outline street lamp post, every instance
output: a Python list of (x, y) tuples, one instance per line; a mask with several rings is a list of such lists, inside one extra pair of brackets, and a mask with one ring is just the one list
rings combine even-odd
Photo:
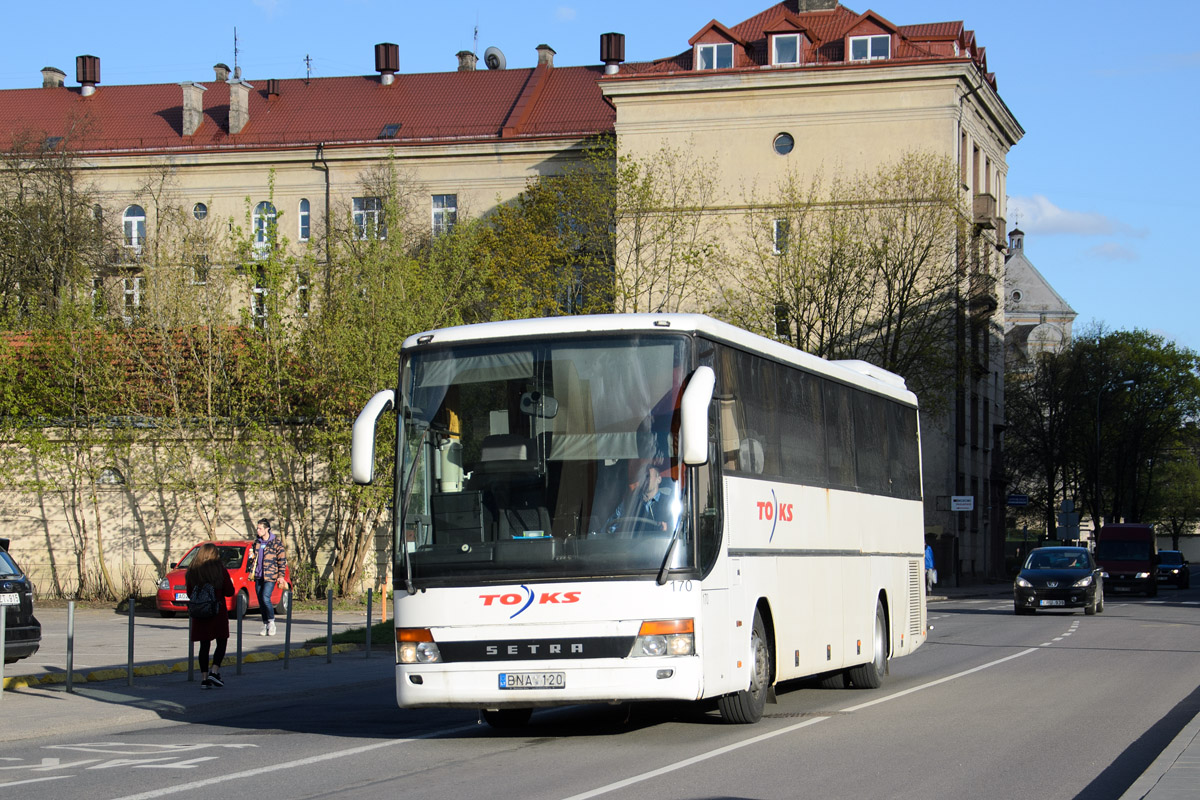
[(1135, 381), (1131, 379), (1114, 384), (1106, 384), (1099, 389), (1096, 396), (1096, 439), (1093, 489), (1095, 514), (1093, 520), (1093, 537), (1100, 527), (1102, 516), (1102, 501), (1100, 493), (1100, 481), (1099, 477), (1100, 467), (1101, 432), (1101, 398), (1106, 391), (1118, 388), (1128, 388), (1135, 385)]

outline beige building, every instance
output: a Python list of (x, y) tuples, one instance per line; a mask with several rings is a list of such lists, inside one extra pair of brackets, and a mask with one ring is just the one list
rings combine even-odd
[[(713, 21), (697, 31), (679, 29), (679, 53), (645, 63), (625, 63), (623, 35), (600, 35), (601, 65), (555, 66), (553, 49), (540, 44), (538, 66), (531, 69), (480, 69), (472, 53), (459, 53), (457, 68), (443, 73), (403, 74), (396, 44), (376, 45), (374, 74), (337, 78), (244, 81), (221, 64), (207, 83), (185, 75), (177, 85), (105, 86), (100, 82), (99, 59), (81, 55), (76, 66), (79, 86), (66, 87), (61, 70), (44, 70), (42, 88), (0, 92), (0, 137), (8, 148), (22, 135), (80, 152), (128, 251), (137, 250), (164, 202), (186, 211), (199, 225), (244, 225), (258, 237), (272, 218), (294, 248), (318, 243), (332, 217), (373, 236), (381, 199), (368, 191), (370, 171), (394, 163), (418, 196), (431, 234), (468, 215), (481, 215), (518, 194), (532, 177), (558, 172), (594, 135), (616, 133), (619, 152), (643, 158), (665, 146), (717, 165), (711, 176), (722, 190), (709, 213), (731, 220), (745, 213), (749, 186), (768, 192), (785, 173), (834, 175), (867, 172), (912, 151), (930, 152), (958, 163), (963, 204), (973, 215), (972, 270), (1002, 287), (1007, 153), (1024, 132), (998, 93), (984, 50), (961, 22), (898, 25), (870, 11), (861, 14), (829, 0), (786, 0), (744, 21)], [(922, 419), (927, 526), (956, 564), (939, 563), (941, 574), (997, 572), (1002, 563), (1004, 490), (999, 480), (1003, 424), (1004, 305), (995, 300), (964, 311), (954, 346), (961, 367), (946, 415)], [(130, 257), (115, 263), (107, 292), (120, 291), (123, 307), (137, 306), (140, 265)], [(36, 524), (50, 530), (57, 524), (48, 510)]]

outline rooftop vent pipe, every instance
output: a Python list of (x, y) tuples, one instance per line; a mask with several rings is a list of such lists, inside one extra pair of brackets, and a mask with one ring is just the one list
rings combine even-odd
[(398, 45), (393, 43), (380, 43), (375, 46), (375, 68), (380, 74), (380, 84), (385, 85), (391, 85), (394, 81), (394, 75), (399, 69)]
[(619, 64), (625, 60), (625, 35), (621, 33), (610, 32), (600, 35), (600, 59), (605, 65), (605, 74), (616, 74), (619, 70)]
[(474, 52), (464, 50), (458, 52), (456, 55), (458, 59), (458, 71), (475, 71), (478, 59)]
[(238, 133), (248, 124), (249, 112), (249, 93), (254, 87), (242, 80), (235, 80), (229, 84), (230, 89), (229, 110), (229, 133), (233, 135)]
[(539, 44), (536, 49), (538, 54), (538, 66), (554, 67), (553, 61), (555, 52), (548, 44)]
[(218, 63), (213, 66), (215, 77), (216, 82), (227, 82), (230, 75), (230, 70), (229, 66), (223, 63)]
[(100, 81), (100, 59), (93, 55), (79, 55), (77, 59), (77, 80), (82, 86), (82, 95), (86, 97), (95, 93), (97, 85)]
[(204, 86), (190, 81), (181, 82), (183, 97), (183, 111), (182, 132), (183, 136), (192, 136), (203, 122), (203, 93), (208, 89)]

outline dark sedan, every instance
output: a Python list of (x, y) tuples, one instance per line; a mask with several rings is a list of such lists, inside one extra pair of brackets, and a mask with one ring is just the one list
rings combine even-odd
[(31, 656), (39, 650), (41, 638), (41, 626), (33, 612), (33, 584), (8, 552), (9, 539), (0, 538), (0, 612), (4, 613), (5, 639), (3, 657), (6, 664)]
[(1081, 547), (1043, 547), (1031, 551), (1014, 583), (1014, 609), (1016, 614), (1032, 614), (1038, 609), (1084, 608), (1086, 614), (1091, 615), (1103, 611), (1104, 605), (1102, 572), (1088, 550)]
[(1190, 566), (1188, 561), (1179, 550), (1160, 550), (1159, 555), (1159, 561), (1157, 569), (1157, 583), (1170, 583), (1181, 589), (1186, 589), (1190, 587)]

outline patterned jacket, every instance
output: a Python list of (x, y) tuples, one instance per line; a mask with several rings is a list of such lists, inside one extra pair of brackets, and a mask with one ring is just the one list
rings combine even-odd
[(273, 531), (266, 540), (257, 539), (255, 543), (252, 556), (255, 562), (253, 572), (255, 578), (259, 578), (259, 565), (258, 560), (261, 555), (262, 579), (269, 581), (277, 581), (284, 576), (287, 568), (287, 558), (285, 546), (282, 537)]

